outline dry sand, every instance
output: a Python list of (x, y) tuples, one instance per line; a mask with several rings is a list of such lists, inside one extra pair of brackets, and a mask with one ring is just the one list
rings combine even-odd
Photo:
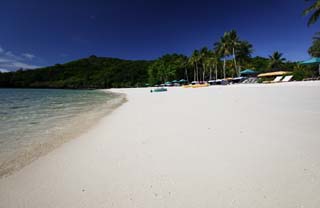
[(199, 89), (170, 88), (167, 93), (150, 93), (148, 89), (122, 89), (112, 91), (126, 93), (128, 101), (79, 138), (71, 141), (10, 176), (0, 180), (0, 207), (30, 207), (35, 208), (60, 207), (73, 208), (86, 207), (149, 208), (166, 207), (197, 208), (201, 207), (238, 208), (320, 208), (320, 82), (297, 82), (295, 83), (264, 85), (246, 85), (211, 87)]

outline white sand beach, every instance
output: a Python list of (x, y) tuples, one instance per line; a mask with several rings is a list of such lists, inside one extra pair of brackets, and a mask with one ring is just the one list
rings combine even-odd
[(149, 208), (166, 207), (197, 208), (201, 207), (238, 208), (315, 208), (320, 206), (320, 82), (291, 82), (293, 83), (221, 86), (194, 89), (170, 88), (166, 93), (150, 93), (148, 88), (134, 89), (115, 89), (111, 91), (126, 93), (128, 101), (121, 106), (80, 137), (70, 141), (10, 176), (0, 179), (0, 208), (22, 207), (39, 208), (58, 207), (77, 208), (84, 207)]

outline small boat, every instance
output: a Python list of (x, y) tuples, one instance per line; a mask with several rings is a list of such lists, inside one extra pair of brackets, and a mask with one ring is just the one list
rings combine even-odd
[(211, 86), (209, 84), (205, 83), (203, 84), (197, 84), (190, 86), (193, 88), (199, 88)]
[(184, 85), (183, 88), (199, 88), (211, 86), (206, 82), (204, 81), (199, 82), (201, 81), (192, 81), (194, 82), (190, 82), (192, 83), (188, 85)]
[(191, 88), (193, 86), (191, 85), (185, 85), (181, 87), (185, 88)]
[(167, 90), (167, 88), (157, 88), (149, 91), (152, 93), (155, 92), (166, 92)]

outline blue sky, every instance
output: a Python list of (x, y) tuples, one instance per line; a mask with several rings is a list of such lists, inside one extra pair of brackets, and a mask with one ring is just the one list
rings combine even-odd
[(307, 28), (307, 17), (302, 17), (302, 12), (310, 3), (300, 0), (252, 0), (206, 1), (202, 0), (194, 1), (152, 1), (132, 0), (128, 1), (120, 0), (114, 1), (90, 0), (54, 0), (41, 1), (37, 0), (2, 0), (0, 10), (0, 70), (14, 70), (18, 68), (34, 68), (40, 66), (47, 66), (93, 55), (129, 59), (154, 59), (166, 53), (181, 53), (190, 55), (194, 49), (198, 49), (204, 46), (211, 48), (224, 32), (233, 29), (237, 30), (240, 37), (252, 43), (254, 47), (254, 55), (267, 56), (277, 50), (283, 53), (286, 59), (293, 60), (302, 60), (308, 58), (307, 50), (311, 43), (313, 34), (319, 30), (319, 23)]

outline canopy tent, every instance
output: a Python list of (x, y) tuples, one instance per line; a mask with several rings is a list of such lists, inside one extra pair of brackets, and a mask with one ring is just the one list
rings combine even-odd
[(247, 69), (245, 70), (240, 72), (241, 77), (243, 75), (250, 75), (257, 74), (257, 72), (253, 70), (249, 69)]
[(267, 77), (282, 76), (287, 75), (292, 73), (293, 72), (285, 71), (275, 71), (277, 72), (273, 72), (263, 73), (258, 75), (259, 79), (261, 77)]
[(304, 65), (319, 64), (319, 68), (318, 71), (320, 76), (320, 58), (318, 57), (314, 57), (310, 59), (305, 61), (300, 62), (300, 64)]
[(314, 57), (310, 59), (305, 61), (300, 62), (300, 64), (320, 64), (320, 58), (316, 57)]

